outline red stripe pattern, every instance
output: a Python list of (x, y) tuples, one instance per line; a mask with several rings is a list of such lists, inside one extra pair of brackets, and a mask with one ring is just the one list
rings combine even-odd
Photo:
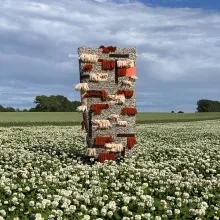
[(137, 113), (137, 109), (135, 108), (122, 108), (122, 114), (132, 115), (136, 115)]
[(105, 160), (114, 160), (115, 158), (115, 153), (108, 153), (102, 152), (104, 153), (99, 153), (98, 161), (101, 163), (104, 163)]
[(114, 60), (103, 60), (102, 65), (103, 69), (106, 70), (113, 70), (115, 68), (115, 64)]
[(82, 128), (80, 129), (84, 130), (85, 126), (85, 122), (83, 120), (81, 124), (82, 126)]
[(133, 96), (134, 92), (133, 90), (118, 90), (117, 94), (119, 95), (123, 95), (127, 98), (131, 98)]
[(106, 47), (102, 45), (98, 48), (102, 49), (102, 53), (106, 53), (115, 52), (115, 50), (118, 48), (111, 46)]
[(91, 71), (93, 67), (92, 64), (87, 64), (83, 67), (83, 71)]
[(104, 90), (100, 90), (102, 91), (88, 91), (84, 96), (85, 98), (90, 97), (101, 97), (102, 99), (102, 101), (106, 101), (107, 99), (107, 92)]
[(129, 149), (133, 148), (136, 143), (136, 138), (134, 137), (127, 137), (127, 146)]
[(112, 136), (97, 136), (95, 139), (95, 145), (105, 145), (105, 143), (109, 143), (114, 141), (114, 140)]
[(101, 114), (101, 109), (108, 109), (109, 107), (109, 105), (107, 104), (92, 104), (91, 106), (91, 110), (95, 112), (97, 113), (95, 114)]

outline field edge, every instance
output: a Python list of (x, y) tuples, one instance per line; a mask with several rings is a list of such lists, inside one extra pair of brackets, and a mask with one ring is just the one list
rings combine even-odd
[[(81, 126), (81, 122), (75, 121), (77, 122), (68, 122), (64, 121), (66, 122), (0, 122), (0, 127), (17, 127), (36, 126)], [(140, 120), (136, 120), (136, 124), (147, 124), (164, 123), (169, 123), (188, 122), (199, 121), (216, 120), (220, 120), (220, 117), (214, 117), (212, 118), (203, 118), (179, 119), (164, 119)]]

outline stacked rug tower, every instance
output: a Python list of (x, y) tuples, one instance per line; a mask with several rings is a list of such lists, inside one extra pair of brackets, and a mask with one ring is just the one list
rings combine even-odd
[(136, 74), (136, 60), (137, 52), (135, 48), (119, 48), (111, 46), (101, 46), (98, 48), (94, 48), (82, 47), (78, 48), (80, 79), (80, 83), (75, 86), (76, 90), (80, 91), (81, 95), (81, 105), (76, 110), (83, 113), (82, 129), (86, 129), (87, 135), (88, 155), (97, 158), (99, 162), (103, 162), (106, 160), (113, 160), (118, 156), (124, 156), (131, 153), (136, 142), (135, 136), (136, 132), (136, 116), (137, 112), (136, 105), (136, 97), (135, 90), (137, 77)]

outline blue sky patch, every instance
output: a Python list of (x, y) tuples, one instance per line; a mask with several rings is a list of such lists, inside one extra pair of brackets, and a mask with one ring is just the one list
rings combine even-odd
[(161, 7), (178, 8), (200, 8), (208, 10), (220, 10), (220, 1), (218, 0), (143, 0), (141, 1), (152, 7)]

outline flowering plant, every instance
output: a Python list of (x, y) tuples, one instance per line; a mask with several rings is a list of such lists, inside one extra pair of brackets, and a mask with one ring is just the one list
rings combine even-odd
[(77, 161), (72, 152), (76, 151), (86, 154), (86, 140), (80, 136), (84, 133), (80, 126), (10, 127), (0, 129), (0, 219), (69, 219), (151, 219), (179, 219), (183, 220), (192, 219), (219, 219), (220, 213), (220, 168), (219, 164), (220, 158), (219, 152), (220, 142), (220, 120), (201, 122), (137, 125), (137, 130), (135, 150), (135, 154), (125, 158), (118, 163), (114, 161), (106, 161), (102, 164), (98, 162), (91, 166)]

